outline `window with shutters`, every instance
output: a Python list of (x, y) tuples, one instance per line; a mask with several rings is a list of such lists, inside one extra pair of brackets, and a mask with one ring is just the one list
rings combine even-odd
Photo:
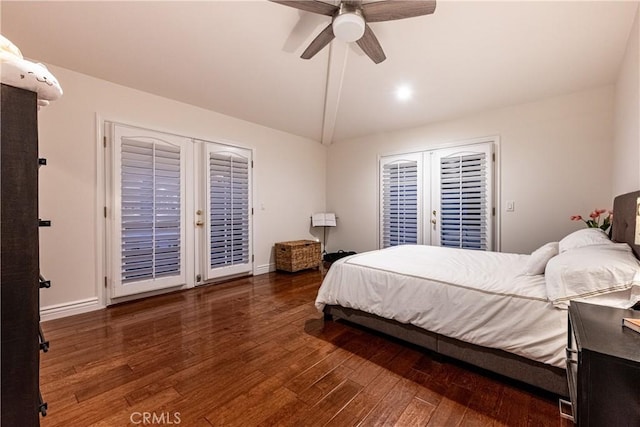
[(229, 153), (210, 153), (210, 196), (211, 200), (210, 211), (211, 230), (210, 235), (210, 266), (213, 268), (241, 263), (247, 263), (249, 258), (249, 242), (248, 159), (235, 156)]
[(440, 195), (441, 199), (440, 218), (440, 241), (442, 246), (470, 249), (488, 250), (488, 216), (487, 193), (487, 161), (485, 152), (464, 155), (456, 155), (440, 158)]
[(112, 296), (116, 297), (185, 284), (185, 184), (184, 149), (186, 140), (173, 136), (114, 124), (113, 153), (114, 164), (113, 183), (113, 233), (112, 255), (113, 287)]
[(494, 172), (493, 151), (494, 140), (448, 148), (431, 150), (403, 155), (383, 156), (380, 160), (380, 248), (404, 244), (426, 244), (468, 249), (493, 250), (494, 229), (493, 204), (493, 176)]
[(230, 145), (168, 134), (112, 122), (105, 122), (106, 162), (105, 174), (106, 192), (105, 207), (107, 283), (110, 299), (117, 298), (179, 286), (194, 286), (234, 275), (251, 274), (253, 269), (252, 224), (252, 150)]
[(181, 272), (181, 203), (180, 148), (156, 142), (141, 141), (123, 137), (121, 147), (122, 157), (121, 180), (121, 250), (122, 264), (121, 271), (123, 283), (169, 276), (179, 276)]
[(384, 158), (381, 162), (381, 246), (386, 247), (408, 244), (414, 244), (421, 243), (420, 232), (420, 213), (421, 209), (420, 202), (421, 198), (420, 194), (421, 182), (420, 156), (409, 156)]
[(250, 271), (252, 267), (251, 252), (251, 154), (249, 150), (209, 143), (207, 147), (209, 179), (208, 188), (209, 224), (208, 230), (209, 242), (209, 271), (208, 278), (213, 278)]

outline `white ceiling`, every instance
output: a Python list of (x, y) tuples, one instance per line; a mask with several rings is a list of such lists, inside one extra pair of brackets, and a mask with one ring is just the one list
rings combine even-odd
[[(481, 110), (525, 102), (615, 82), (638, 4), (630, 1), (439, 1), (434, 15), (371, 24), (388, 58), (377, 66), (355, 46), (336, 41), (310, 60), (299, 59), (301, 52), (331, 19), (270, 2), (269, 1), (231, 1), (33, 2), (1, 1), (1, 32), (30, 58), (302, 136), (327, 143), (365, 135), (399, 129), (457, 117)], [(415, 94), (410, 101), (398, 102), (393, 93), (400, 84), (410, 84)]]

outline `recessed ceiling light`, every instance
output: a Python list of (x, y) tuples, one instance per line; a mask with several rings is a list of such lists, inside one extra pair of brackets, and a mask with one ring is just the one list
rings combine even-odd
[(412, 96), (413, 92), (411, 88), (407, 85), (401, 85), (403, 86), (399, 86), (396, 90), (396, 98), (400, 101), (405, 101), (409, 100)]

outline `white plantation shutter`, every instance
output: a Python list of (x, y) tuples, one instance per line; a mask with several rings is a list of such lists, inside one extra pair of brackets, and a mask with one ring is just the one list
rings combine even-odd
[(122, 145), (122, 176), (121, 180), (122, 202), (121, 208), (122, 252), (122, 283), (139, 280), (180, 274), (181, 231), (180, 174), (180, 152), (179, 148), (154, 143), (123, 138)]
[(380, 194), (379, 199), (380, 213), (380, 224), (379, 247), (385, 247), (406, 244), (426, 244), (478, 250), (493, 250), (493, 140), (484, 140), (454, 147), (381, 157), (379, 165)]
[(115, 126), (114, 146), (116, 165), (114, 176), (114, 206), (119, 206), (114, 213), (114, 230), (116, 235), (114, 241), (114, 287), (113, 296), (121, 296), (179, 285), (185, 283), (184, 260), (184, 162), (180, 141), (169, 142), (166, 135), (131, 128)]
[(410, 156), (404, 158), (390, 157), (381, 159), (381, 247), (387, 247), (408, 244), (416, 244), (420, 242), (421, 193), (421, 156)]
[(439, 189), (439, 240), (441, 246), (481, 250), (491, 250), (492, 224), (491, 178), (492, 174), (491, 150), (489, 144), (483, 144), (477, 150), (453, 153), (441, 153), (435, 157), (439, 163), (438, 173)]
[(209, 217), (208, 233), (209, 239), (209, 278), (219, 277), (231, 274), (236, 274), (250, 272), (252, 268), (251, 245), (251, 151), (232, 147), (227, 147), (209, 143), (208, 148), (208, 168), (209, 172), (208, 195)]
[(210, 262), (212, 268), (248, 262), (249, 256), (249, 226), (248, 179), (248, 162), (246, 158), (236, 157), (231, 154), (210, 153), (211, 189), (211, 204), (210, 209), (211, 233), (210, 237), (211, 251)]

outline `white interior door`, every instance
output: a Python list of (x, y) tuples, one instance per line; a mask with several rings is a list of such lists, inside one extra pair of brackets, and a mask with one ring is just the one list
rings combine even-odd
[(111, 297), (119, 297), (182, 285), (186, 282), (185, 248), (186, 244), (186, 153), (189, 141), (185, 138), (117, 124), (111, 124), (111, 157), (112, 161), (111, 194), (112, 200), (110, 260), (111, 278)]
[(204, 170), (206, 174), (205, 197), (206, 201), (205, 222), (206, 237), (204, 238), (206, 259), (205, 268), (207, 280), (233, 275), (251, 273), (253, 268), (252, 231), (252, 155), (251, 150), (207, 142), (204, 146)]
[(430, 231), (432, 244), (442, 246), (482, 250), (493, 250), (493, 146), (490, 142), (465, 146), (431, 151), (432, 184), (431, 213)]

